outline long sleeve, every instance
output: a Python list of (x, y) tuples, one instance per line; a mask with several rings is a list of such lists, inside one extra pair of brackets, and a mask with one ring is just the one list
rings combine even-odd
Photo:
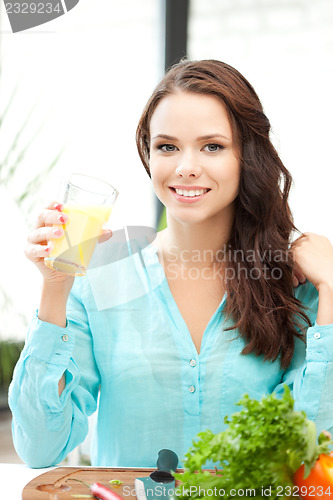
[[(63, 328), (39, 320), (36, 315), (30, 326), (25, 346), (15, 369), (9, 392), (9, 403), (13, 416), (12, 428), (14, 445), (18, 454), (29, 466), (37, 468), (54, 465), (62, 461), (70, 451), (83, 441), (88, 431), (88, 417), (96, 410), (99, 385), (99, 375), (93, 355), (92, 340), (85, 310), (79, 299), (71, 292), (67, 310), (67, 327)], [(58, 392), (58, 382), (65, 372), (66, 386), (59, 398)]]
[(307, 350), (305, 367), (302, 374), (295, 378), (295, 395), (296, 401), (300, 401), (299, 405), (307, 414), (309, 418), (316, 421), (318, 431), (327, 430), (333, 433), (333, 325), (318, 326), (316, 323), (315, 326), (308, 329), (307, 336)]
[(292, 364), (286, 372), (282, 384), (278, 386), (277, 392), (281, 392), (283, 384), (287, 384), (293, 390), (293, 394), (295, 401), (295, 409), (305, 411), (308, 418), (315, 421), (318, 433), (325, 429), (333, 434), (333, 324), (327, 325), (318, 325), (315, 320), (317, 312), (318, 302), (318, 293), (314, 287), (309, 283), (299, 290), (299, 297), (308, 307), (307, 313), (313, 325), (307, 329), (306, 336), (306, 344), (300, 341), (296, 343), (295, 355)]

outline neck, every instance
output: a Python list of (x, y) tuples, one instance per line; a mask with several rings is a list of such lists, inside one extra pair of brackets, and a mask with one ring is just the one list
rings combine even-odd
[(224, 259), (223, 254), (223, 250), (227, 252), (233, 218), (233, 214), (229, 214), (223, 218), (219, 217), (218, 220), (214, 218), (195, 223), (184, 223), (167, 216), (167, 228), (159, 234), (160, 243), (159, 248), (165, 260), (177, 263), (184, 265), (197, 266), (214, 267), (217, 262), (221, 263)]

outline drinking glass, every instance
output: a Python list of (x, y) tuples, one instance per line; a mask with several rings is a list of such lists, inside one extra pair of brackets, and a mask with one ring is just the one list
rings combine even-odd
[(63, 237), (50, 240), (51, 249), (50, 255), (43, 260), (47, 266), (57, 271), (76, 276), (84, 276), (97, 242), (102, 233), (102, 227), (108, 220), (119, 192), (113, 186), (102, 180), (90, 176), (74, 173), (64, 182), (59, 198), (63, 205), (62, 212), (68, 215), (68, 221), (61, 226), (65, 232)]

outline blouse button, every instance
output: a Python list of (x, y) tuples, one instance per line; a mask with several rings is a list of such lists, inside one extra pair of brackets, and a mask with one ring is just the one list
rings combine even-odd
[(191, 359), (189, 364), (190, 364), (191, 367), (195, 367), (196, 365), (197, 364), (195, 359)]
[(67, 342), (69, 338), (68, 335), (64, 335), (60, 338), (65, 342)]
[(194, 386), (190, 386), (189, 389), (190, 392), (193, 393), (194, 393), (196, 389), (195, 388)]
[(317, 331), (314, 335), (315, 340), (316, 339), (319, 339), (321, 336), (322, 335), (318, 332)]

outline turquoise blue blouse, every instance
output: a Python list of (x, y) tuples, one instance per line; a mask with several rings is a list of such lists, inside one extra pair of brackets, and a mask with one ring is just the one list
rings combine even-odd
[[(43, 467), (60, 463), (85, 437), (88, 430), (88, 417), (99, 408), (92, 443), (92, 465), (111, 466), (155, 467), (158, 450), (165, 448), (172, 449), (182, 458), (199, 431), (210, 429), (215, 433), (225, 429), (223, 418), (237, 410), (235, 404), (245, 392), (255, 399), (274, 391), (281, 393), (285, 383), (292, 389), (297, 409), (304, 409), (309, 418), (316, 421), (318, 431), (333, 430), (333, 325), (319, 326), (315, 323), (318, 303), (318, 292), (309, 282), (296, 288), (295, 295), (309, 307), (308, 313), (313, 325), (307, 332), (307, 345), (297, 339), (294, 357), (288, 370), (281, 370), (279, 362), (265, 361), (262, 356), (240, 354), (245, 344), (235, 331), (223, 331), (228, 325), (224, 316), (225, 295), (205, 330), (199, 355), (171, 293), (154, 246), (147, 246), (142, 252), (108, 264), (92, 267), (85, 277), (76, 279), (68, 303), (66, 329), (43, 322), (36, 317), (32, 321), (24, 348), (15, 370), (9, 393), (9, 401), (13, 416), (13, 439), (18, 454), (30, 467)], [(58, 397), (58, 382), (65, 371), (66, 387)]]

